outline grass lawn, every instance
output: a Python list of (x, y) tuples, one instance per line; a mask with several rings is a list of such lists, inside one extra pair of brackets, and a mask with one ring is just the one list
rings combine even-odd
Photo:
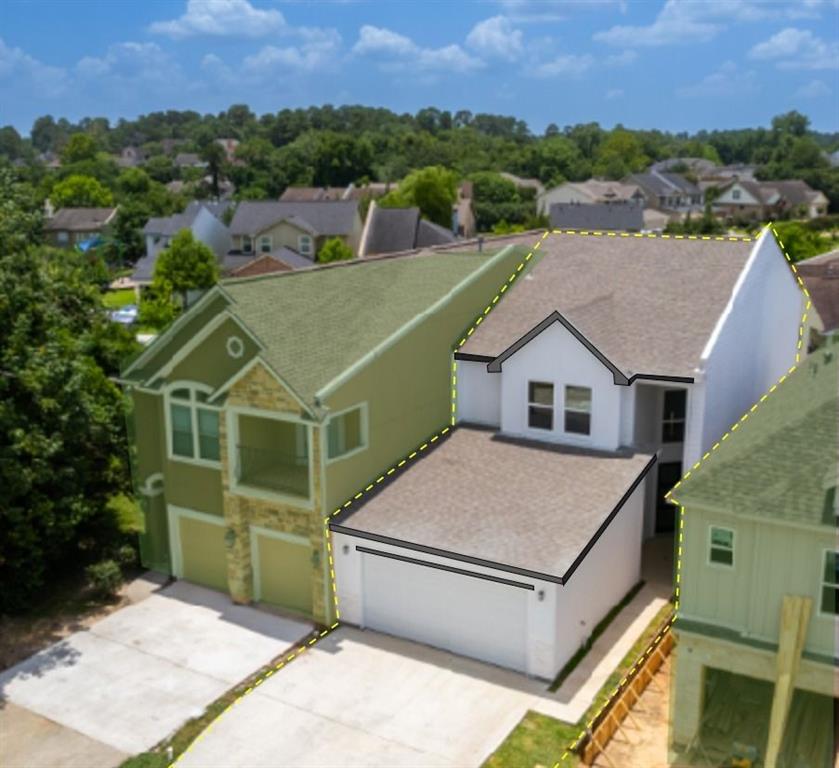
[(117, 309), (135, 303), (135, 295), (134, 290), (129, 288), (106, 292), (102, 297), (103, 303), (106, 309)]
[(673, 605), (669, 602), (664, 605), (601, 688), (589, 708), (578, 723), (571, 724), (531, 711), (527, 713), (499, 747), (485, 762), (483, 768), (552, 768), (557, 765), (566, 768), (579, 765), (579, 757), (575, 754), (569, 754), (563, 761), (562, 756), (570, 744), (575, 741), (587, 722), (597, 713), (652, 640), (673, 609)]

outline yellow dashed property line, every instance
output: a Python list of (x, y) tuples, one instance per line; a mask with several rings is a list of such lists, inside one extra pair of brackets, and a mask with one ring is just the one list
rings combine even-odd
[(756, 240), (758, 236), (704, 235), (676, 235), (652, 233), (643, 233), (585, 230), (563, 229), (554, 229), (549, 232), (555, 234), (586, 236), (602, 236), (628, 238), (666, 239), (712, 241), (739, 242), (751, 242)]
[(262, 676), (249, 686), (221, 711), (186, 748), (183, 752), (169, 764), (168, 768), (174, 768), (215, 726), (223, 717), (276, 672), (283, 668), (295, 658), (299, 658), (303, 653), (339, 626), (337, 621), (327, 629), (319, 631), (295, 652), (290, 654), (265, 672)]
[[(797, 368), (800, 361), (806, 323), (812, 304), (810, 295), (774, 226), (771, 222), (768, 226), (788, 263), (806, 300), (798, 331), (798, 338), (794, 365), (789, 368), (730, 428), (683, 476), (665, 495), (665, 499), (671, 500), (679, 508), (679, 521), (674, 590), (674, 615), (661, 632), (668, 630), (676, 620), (680, 608), (682, 557), (684, 549), (684, 535), (685, 509), (672, 494), (680, 487), (682, 483), (703, 466), (729, 437), (734, 432), (782, 385)], [(575, 751), (581, 741), (605, 707), (609, 705), (626, 679), (626, 676), (610, 695), (606, 702), (589, 721), (573, 743), (566, 748), (560, 760), (553, 767), (558, 768), (568, 755)], [(654, 643), (651, 643), (645, 654), (638, 660), (629, 672), (629, 676), (651, 651)], [(758, 238), (733, 238), (717, 237), (716, 240), (730, 240), (737, 239), (748, 241)], [(684, 236), (676, 235), (673, 239), (699, 239), (695, 236)], [(621, 237), (628, 233), (619, 233)], [(664, 239), (670, 236), (660, 235)]]

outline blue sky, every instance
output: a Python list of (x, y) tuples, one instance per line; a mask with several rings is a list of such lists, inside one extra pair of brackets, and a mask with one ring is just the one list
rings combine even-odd
[(540, 133), (550, 121), (560, 125), (598, 120), (603, 126), (689, 130), (767, 125), (773, 115), (795, 108), (809, 115), (815, 129), (839, 131), (839, 0), (710, 0), (705, 2), (606, 0), (443, 2), (280, 2), (276, 0), (157, 0), (149, 2), (74, 0), (4, 0), (0, 6), (0, 124), (11, 124), (27, 134), (35, 117), (47, 113), (76, 120), (84, 116), (129, 117), (165, 108), (218, 112), (235, 103), (247, 103), (256, 113), (316, 104), (361, 104), (413, 112), (424, 106), (516, 115)]

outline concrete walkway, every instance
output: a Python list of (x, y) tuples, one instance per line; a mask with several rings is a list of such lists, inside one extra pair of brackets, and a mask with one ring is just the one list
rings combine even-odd
[[(148, 750), (234, 685), (289, 648), (312, 629), (310, 623), (278, 617), (252, 608), (233, 605), (227, 595), (179, 581), (135, 604), (119, 610), (85, 630), (72, 635), (0, 674), (0, 733), (15, 731), (15, 740), (3, 738), (0, 764), (35, 766), (34, 755), (48, 732), (57, 749), (82, 750), (81, 764), (93, 766), (106, 765), (108, 749), (115, 751), (113, 764), (120, 762), (121, 756)], [(20, 737), (21, 729), (32, 737)], [(26, 709), (33, 718), (19, 712)]]

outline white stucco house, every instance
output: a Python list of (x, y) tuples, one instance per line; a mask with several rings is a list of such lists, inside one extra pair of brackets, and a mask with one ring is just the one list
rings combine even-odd
[(795, 362), (804, 297), (772, 235), (766, 232), (754, 241), (551, 235), (507, 293), (454, 354), (456, 400), (453, 429), (371, 496), (331, 520), (339, 602), (343, 621), (415, 640), (546, 679), (552, 679), (588, 637), (597, 623), (640, 580), (642, 540), (655, 534), (672, 535), (674, 516), (663, 496), (765, 390)]

